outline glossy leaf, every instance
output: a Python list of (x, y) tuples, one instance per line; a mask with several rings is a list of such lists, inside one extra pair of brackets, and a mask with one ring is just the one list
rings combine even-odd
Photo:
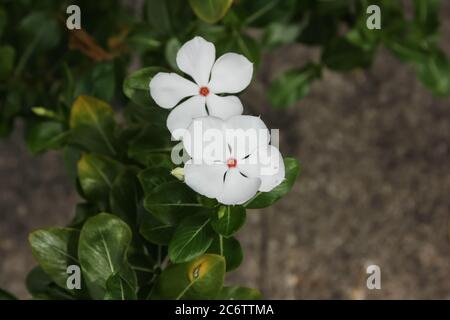
[(240, 206), (221, 206), (217, 211), (217, 215), (215, 215), (211, 222), (212, 227), (217, 233), (226, 237), (229, 237), (239, 230), (245, 222), (246, 216), (246, 212), (244, 207)]
[(65, 141), (68, 136), (68, 132), (64, 130), (64, 126), (59, 122), (51, 121), (39, 121), (31, 122), (28, 124), (25, 136), (25, 140), (30, 151), (34, 154), (38, 154), (49, 149), (56, 149), (60, 147)]
[(159, 186), (167, 182), (177, 182), (173, 176), (171, 176), (170, 172), (167, 168), (163, 167), (151, 167), (141, 171), (138, 175), (139, 181), (145, 193), (150, 193), (156, 189)]
[(285, 175), (285, 180), (279, 185), (269, 192), (258, 192), (256, 196), (245, 204), (245, 208), (251, 209), (262, 208), (267, 207), (273, 204), (289, 192), (294, 184), (299, 173), (300, 168), (297, 160), (292, 158), (284, 158), (284, 162), (286, 174)]
[(163, 223), (158, 220), (149, 213), (144, 215), (142, 223), (139, 230), (140, 234), (148, 241), (155, 244), (162, 245), (168, 245), (175, 231), (175, 227), (169, 224)]
[(209, 249), (208, 248), (208, 253), (212, 253), (224, 256), (226, 263), (226, 272), (229, 272), (238, 268), (241, 264), (243, 260), (243, 253), (242, 248), (238, 240), (233, 237), (229, 238), (225, 238), (220, 236), (216, 236)]
[(78, 255), (85, 279), (88, 285), (91, 294), (94, 298), (103, 299), (107, 286), (107, 280), (126, 266), (126, 254), (131, 241), (132, 234), (129, 226), (117, 217), (106, 213), (101, 213), (87, 220), (82, 229), (80, 235), (78, 251)]
[(110, 276), (106, 283), (106, 289), (105, 300), (137, 300), (137, 295), (136, 282), (135, 275), (130, 274), (134, 272), (131, 269), (126, 272), (119, 272)]
[(123, 84), (123, 92), (129, 99), (135, 103), (140, 106), (145, 106), (152, 105), (153, 100), (150, 95), (149, 85), (151, 80), (153, 76), (160, 72), (164, 72), (165, 70), (159, 67), (148, 67), (136, 71), (128, 76), (125, 80)]
[(39, 263), (42, 269), (51, 277), (53, 281), (61, 287), (66, 289), (68, 276), (67, 271), (68, 265), (79, 265), (77, 257), (77, 245), (79, 234), (78, 230), (67, 228), (49, 228), (35, 231), (29, 235), (29, 242), (31, 246), (33, 255)]
[(225, 262), (224, 258), (218, 255), (206, 254), (190, 262), (170, 265), (162, 272), (157, 281), (151, 295), (151, 299), (212, 299), (219, 293), (223, 285), (225, 270)]
[(188, 216), (182, 220), (175, 230), (175, 232), (170, 241), (168, 247), (169, 258), (175, 263), (187, 262), (201, 255), (207, 251), (213, 240), (213, 233), (212, 233), (209, 225), (210, 219), (208, 216), (202, 214), (198, 214), (193, 216)]
[(170, 182), (162, 184), (152, 192), (147, 194), (144, 200), (144, 207), (155, 217), (164, 224), (170, 225), (174, 225), (176, 224), (185, 217), (197, 211), (201, 207), (196, 200), (195, 194), (188, 186), (181, 182), (175, 181), (177, 182)]
[(84, 154), (78, 162), (77, 169), (78, 167), (78, 175), (81, 187), (84, 195), (87, 199), (95, 202), (98, 201), (104, 203), (109, 203), (109, 194), (115, 179), (120, 171), (120, 164), (109, 158), (104, 156), (91, 154)]
[(132, 226), (136, 224), (138, 213), (141, 207), (142, 197), (142, 191), (135, 173), (131, 170), (125, 169), (116, 177), (111, 187), (110, 198), (110, 203), (111, 211)]
[(171, 160), (171, 156), (172, 145), (170, 139), (170, 134), (166, 127), (152, 126), (147, 126), (129, 143), (128, 152), (128, 156), (134, 159), (148, 167), (157, 166), (161, 167), (172, 168), (173, 164)]
[(70, 141), (74, 144), (78, 145), (92, 152), (108, 155), (117, 155), (118, 151), (114, 137), (116, 125), (112, 108), (105, 102), (93, 97), (87, 96), (80, 96), (75, 101), (71, 109), (70, 120), (71, 136)]

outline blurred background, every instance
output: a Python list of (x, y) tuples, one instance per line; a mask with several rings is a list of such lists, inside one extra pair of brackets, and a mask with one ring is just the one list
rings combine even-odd
[[(305, 61), (318, 58), (320, 50), (298, 44), (290, 44), (263, 55), (256, 79), (242, 96), (247, 113), (260, 114), (270, 128), (280, 128), (281, 153), (298, 158), (302, 166), (301, 173), (292, 191), (274, 206), (268, 209), (251, 211), (247, 216), (247, 223), (237, 236), (243, 245), (244, 261), (240, 268), (228, 275), (227, 282), (260, 288), (266, 299), (450, 299), (450, 252), (449, 229), (450, 187), (450, 99), (435, 97), (419, 83), (411, 65), (403, 64), (381, 47), (370, 69), (339, 73), (325, 70), (321, 79), (313, 83), (310, 94), (289, 109), (278, 110), (271, 107), (265, 96), (271, 80), (284, 70), (303, 65)], [(24, 282), (27, 273), (35, 264), (27, 239), (28, 233), (36, 228), (66, 225), (73, 216), (74, 205), (80, 200), (64, 169), (61, 153), (50, 151), (35, 157), (27, 149), (24, 142), (24, 124), (17, 119), (12, 134), (0, 141), (0, 286), (23, 298), (29, 298)], [(450, 1), (441, 1), (441, 48), (450, 56)], [(375, 264), (381, 268), (381, 290), (367, 290), (366, 285), (366, 265)]]

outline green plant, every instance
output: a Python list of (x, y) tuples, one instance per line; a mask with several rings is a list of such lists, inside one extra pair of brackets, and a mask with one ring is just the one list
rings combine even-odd
[[(15, 117), (20, 116), (26, 121), (26, 144), (36, 154), (51, 149), (61, 150), (70, 177), (84, 201), (76, 206), (74, 220), (66, 227), (37, 230), (30, 235), (30, 244), (39, 265), (28, 274), (27, 285), (33, 297), (56, 299), (258, 298), (261, 294), (255, 289), (223, 286), (225, 273), (239, 267), (243, 255), (239, 242), (234, 236), (244, 223), (248, 210), (268, 207), (285, 195), (294, 183), (299, 171), (297, 160), (285, 157), (286, 180), (270, 192), (262, 192), (243, 205), (228, 206), (196, 193), (178, 179), (169, 154), (174, 145), (165, 124), (169, 111), (157, 107), (149, 95), (149, 83), (159, 71), (181, 72), (176, 62), (176, 53), (183, 43), (197, 35), (215, 43), (218, 55), (230, 51), (243, 53), (257, 68), (265, 52), (294, 43), (320, 47), (320, 61), (308, 61), (300, 68), (288, 71), (275, 77), (267, 96), (275, 108), (287, 107), (307, 95), (312, 82), (320, 77), (324, 68), (340, 72), (369, 67), (379, 47), (384, 45), (400, 59), (413, 65), (421, 81), (436, 95), (448, 95), (450, 91), (450, 64), (438, 46), (438, 0), (413, 2), (415, 13), (412, 21), (406, 18), (401, 3), (389, 0), (370, 1), (381, 8), (383, 23), (382, 30), (367, 30), (366, 25), (368, 1), (213, 0), (210, 7), (197, 0), (146, 1), (140, 17), (135, 16), (119, 1), (76, 1), (83, 13), (83, 31), (69, 32), (64, 25), (67, 2), (15, 0), (0, 3), (0, 103), (0, 134), (5, 135), (11, 130)], [(68, 265), (80, 265), (83, 277), (82, 290), (67, 290)], [(127, 76), (129, 66), (135, 55), (144, 67)], [(8, 293), (1, 291), (0, 296), (10, 298)]]

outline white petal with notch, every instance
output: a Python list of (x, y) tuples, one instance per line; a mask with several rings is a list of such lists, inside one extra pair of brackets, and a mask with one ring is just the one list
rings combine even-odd
[(182, 77), (175, 73), (164, 73), (160, 72), (153, 77), (149, 85), (150, 89), (150, 93), (152, 97), (159, 106), (168, 109), (172, 108), (179, 103), (182, 99), (190, 96), (197, 95), (199, 91), (199, 87), (194, 83)]
[(201, 37), (197, 36), (183, 45), (177, 53), (176, 60), (178, 67), (184, 72), (192, 77), (199, 86), (206, 86), (209, 81), (211, 70), (215, 60), (215, 48), (213, 43), (207, 41)]

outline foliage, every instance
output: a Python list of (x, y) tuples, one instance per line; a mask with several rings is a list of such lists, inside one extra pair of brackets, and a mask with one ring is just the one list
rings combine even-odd
[[(217, 56), (227, 51), (241, 52), (257, 66), (261, 64), (263, 54), (294, 43), (318, 47), (322, 53), (317, 61), (306, 61), (299, 67), (275, 76), (267, 97), (275, 108), (288, 107), (308, 94), (311, 85), (326, 69), (341, 72), (370, 67), (379, 47), (384, 46), (402, 61), (412, 64), (423, 84), (437, 96), (450, 95), (450, 63), (438, 45), (439, 1), (414, 0), (414, 18), (407, 19), (401, 1), (375, 0), (369, 3), (381, 6), (382, 30), (367, 30), (366, 25), (368, 1), (226, 0), (147, 0), (137, 16), (119, 0), (37, 1), (0, 1), (0, 135), (9, 134), (17, 115), (26, 121), (25, 141), (34, 154), (51, 149), (62, 150), (68, 173), (84, 200), (76, 207), (74, 220), (66, 227), (36, 230), (29, 238), (33, 253), (39, 265), (28, 274), (27, 286), (33, 297), (43, 299), (258, 299), (262, 295), (255, 289), (224, 286), (225, 274), (239, 266), (243, 256), (239, 242), (234, 236), (244, 223), (250, 209), (269, 207), (290, 191), (299, 172), (297, 160), (285, 158), (286, 180), (271, 192), (258, 194), (243, 206), (225, 206), (197, 194), (169, 173), (175, 167), (170, 160), (171, 141), (164, 122), (168, 111), (156, 107), (149, 95), (148, 85), (153, 76), (162, 69), (178, 72), (174, 57), (180, 45), (197, 34), (216, 44)], [(82, 9), (82, 30), (68, 31), (65, 26), (66, 9), (69, 4), (78, 4)], [(67, 290), (65, 269), (71, 264), (81, 265), (83, 283), (81, 290)], [(146, 67), (128, 75), (129, 66), (137, 59)], [(0, 292), (2, 298), (15, 298), (4, 291)]]
[[(74, 101), (64, 134), (70, 138), (64, 140), (62, 147), (74, 154), (76, 161), (68, 161), (66, 165), (69, 171), (75, 172), (77, 188), (85, 201), (78, 205), (73, 222), (68, 227), (40, 229), (32, 233), (29, 239), (33, 253), (40, 266), (38, 271), (33, 270), (29, 277), (30, 291), (35, 298), (68, 299), (90, 298), (95, 299), (172, 299), (257, 298), (261, 296), (256, 290), (245, 288), (228, 288), (223, 286), (225, 273), (236, 269), (242, 261), (243, 255), (239, 241), (232, 236), (244, 225), (247, 209), (243, 206), (225, 206), (197, 194), (169, 173), (176, 166), (160, 159), (169, 159), (170, 148), (161, 148), (161, 136), (167, 139), (165, 124), (154, 114), (159, 110), (148, 96), (143, 106), (144, 99), (139, 98), (140, 107), (131, 102), (125, 109), (125, 114), (134, 115), (134, 110), (142, 110), (141, 117), (129, 117), (123, 122), (119, 122), (112, 108), (106, 102), (90, 96), (80, 96)], [(287, 193), (292, 186), (298, 173), (298, 163), (294, 160), (286, 157), (286, 181), (270, 192), (260, 193), (247, 204), (247, 208), (260, 208), (270, 206)], [(133, 101), (137, 88), (144, 88), (154, 73), (138, 71), (129, 76), (124, 82), (124, 90)], [(82, 290), (67, 289), (67, 269), (68, 265), (80, 265), (83, 278)]]
[[(206, 1), (164, 0), (147, 0), (137, 16), (119, 0), (38, 1), (19, 0), (0, 3), (0, 103), (2, 107), (0, 115), (0, 136), (10, 132), (15, 116), (23, 116), (27, 121), (27, 142), (32, 152), (37, 153), (60, 146), (62, 126), (54, 123), (66, 119), (73, 99), (82, 94), (93, 96), (122, 105), (125, 97), (119, 90), (133, 56), (138, 53), (144, 66), (160, 66), (176, 71), (175, 54), (180, 44), (197, 35), (215, 43), (220, 54), (226, 51), (241, 52), (258, 66), (264, 53), (294, 43), (318, 47), (322, 53), (319, 61), (305, 61), (302, 66), (276, 75), (268, 94), (269, 100), (275, 108), (286, 108), (307, 95), (311, 84), (320, 77), (323, 68), (340, 72), (370, 67), (380, 46), (386, 47), (399, 59), (414, 66), (420, 81), (435, 95), (447, 97), (450, 93), (450, 63), (439, 46), (439, 0), (413, 0), (414, 16), (408, 19), (401, 1), (381, 0), (370, 1), (342, 0), (323, 1), (271, 0), (210, 0)], [(78, 4), (82, 9), (82, 31), (68, 31), (65, 27), (66, 9), (69, 4)], [(372, 3), (381, 7), (381, 30), (370, 30), (365, 26), (369, 15), (366, 10)], [(52, 111), (43, 118), (32, 107), (46, 105)], [(55, 137), (49, 142), (41, 146), (33, 139), (34, 135)]]

